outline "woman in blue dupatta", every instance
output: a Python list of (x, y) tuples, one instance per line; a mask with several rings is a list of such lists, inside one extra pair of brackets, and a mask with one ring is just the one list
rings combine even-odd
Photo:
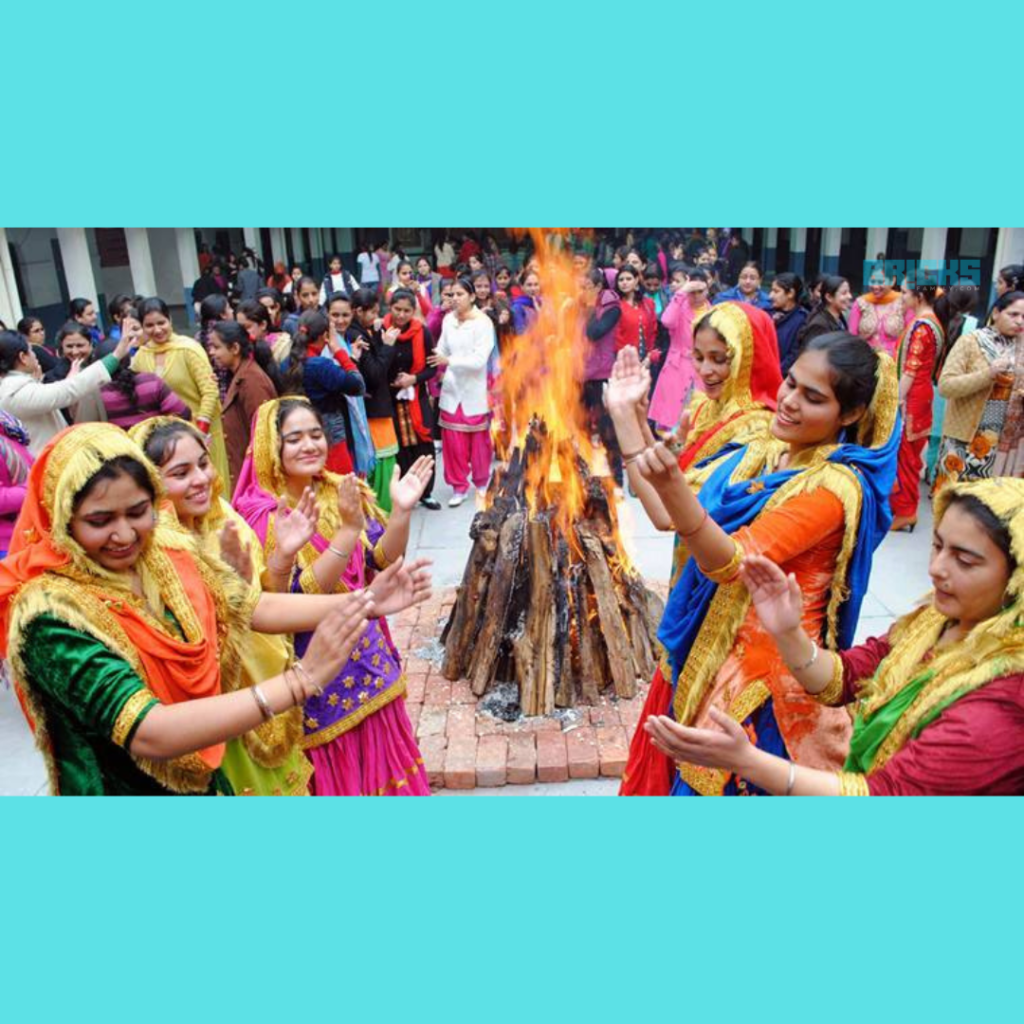
[[(819, 705), (793, 678), (757, 618), (738, 573), (744, 554), (764, 554), (795, 576), (804, 595), (804, 627), (830, 650), (850, 646), (869, 578), (872, 556), (891, 524), (888, 496), (893, 485), (899, 436), (897, 379), (893, 360), (852, 335), (837, 332), (814, 339), (795, 362), (780, 389), (770, 435), (724, 452), (696, 498), (670, 452), (662, 443), (645, 448), (640, 438), (620, 440), (655, 488), (692, 554), (671, 594), (659, 634), (671, 668), (672, 688), (665, 714), (684, 725), (706, 725), (713, 706), (742, 724), (757, 747), (812, 767), (837, 768), (843, 764), (851, 730), (848, 715)], [(654, 746), (640, 721), (633, 739), (625, 779), (644, 778), (643, 794), (702, 795), (756, 794), (762, 791), (729, 772), (671, 761)]]

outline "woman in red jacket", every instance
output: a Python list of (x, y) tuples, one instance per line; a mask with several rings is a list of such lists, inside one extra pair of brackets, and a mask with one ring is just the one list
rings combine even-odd
[(656, 344), (658, 322), (653, 301), (644, 295), (638, 273), (631, 265), (625, 263), (616, 276), (616, 289), (620, 298), (621, 315), (616, 328), (616, 352), (627, 346), (637, 347), (641, 360), (650, 355), (655, 362), (661, 356)]

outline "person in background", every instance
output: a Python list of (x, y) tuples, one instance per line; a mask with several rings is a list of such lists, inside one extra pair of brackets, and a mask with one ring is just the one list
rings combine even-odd
[(211, 365), (218, 382), (218, 388), (222, 402), (226, 393), (229, 377), (213, 360), (209, 350), (208, 340), (210, 332), (215, 325), (223, 321), (233, 321), (236, 313), (225, 295), (217, 294), (208, 295), (199, 306), (199, 328), (194, 337), (210, 357)]
[(831, 333), (847, 331), (846, 314), (853, 300), (852, 291), (846, 278), (834, 275), (825, 275), (821, 281), (819, 287), (821, 301), (812, 309), (798, 335), (798, 343), (801, 350), (817, 337)]
[(456, 259), (456, 254), (451, 241), (450, 233), (446, 230), (441, 238), (434, 246), (434, 251), (438, 273), (444, 278), (454, 278), (454, 266)]
[(338, 293), (343, 293), (351, 297), (359, 286), (352, 274), (343, 268), (341, 255), (335, 254), (330, 259), (327, 272), (320, 287), (319, 304), (325, 306), (328, 296)]
[(306, 397), (317, 410), (326, 428), (327, 454), (327, 467), (330, 471), (345, 474), (354, 472), (354, 465), (348, 443), (347, 396), (362, 396), (365, 392), (364, 382), (355, 364), (340, 347), (326, 353), (331, 338), (330, 321), (319, 309), (307, 309), (299, 316), (288, 357), (282, 365), (281, 395)]
[(923, 464), (922, 454), (929, 437), (932, 423), (933, 373), (938, 352), (942, 349), (948, 317), (948, 300), (943, 297), (933, 275), (918, 269), (904, 284), (901, 305), (911, 313), (913, 318), (905, 330), (898, 347), (899, 395), (902, 420), (902, 435), (898, 454), (896, 483), (889, 502), (894, 516), (891, 531), (912, 530), (916, 524)]
[(194, 310), (197, 318), (200, 314), (200, 309), (203, 301), (212, 295), (228, 296), (228, 281), (224, 273), (224, 263), (219, 257), (215, 257), (194, 284), (192, 290), (192, 298)]
[(851, 333), (858, 334), (874, 346), (883, 349), (891, 355), (895, 355), (897, 345), (903, 335), (908, 311), (904, 306), (902, 293), (893, 287), (895, 281), (886, 275), (884, 265), (876, 265), (869, 276), (869, 291), (855, 300), (851, 308), (849, 318), (849, 329)]
[(616, 275), (616, 290), (619, 296), (621, 314), (616, 329), (616, 352), (628, 345), (637, 348), (641, 362), (650, 356), (652, 363), (661, 357), (656, 346), (659, 326), (652, 301), (643, 294), (639, 270), (630, 261), (632, 251)]
[(131, 346), (131, 338), (122, 338), (113, 353), (69, 375), (66, 379), (52, 383), (43, 383), (41, 369), (30, 344), (18, 332), (0, 332), (0, 409), (20, 419), (30, 439), (28, 446), (33, 455), (37, 455), (47, 443), (68, 425), (60, 410), (74, 405), (109, 381)]
[(59, 360), (58, 356), (46, 343), (46, 331), (43, 322), (35, 317), (24, 317), (17, 324), (17, 332), (25, 338), (35, 354), (44, 375), (55, 367)]
[(121, 323), (123, 315), (126, 311), (134, 308), (134, 299), (129, 294), (118, 293), (107, 304), (108, 317), (111, 327), (104, 342), (96, 346), (96, 354), (101, 357), (109, 353), (121, 336)]
[(83, 298), (76, 298), (71, 301), (69, 308), (69, 319), (75, 321), (86, 330), (94, 345), (99, 345), (104, 339), (104, 335), (99, 326), (98, 312), (95, 305), (91, 300)]
[(284, 304), (282, 294), (276, 287), (268, 287), (258, 290), (256, 298), (264, 306), (270, 316), (270, 325), (269, 329), (271, 333), (283, 331)]
[(434, 350), (433, 337), (415, 316), (416, 296), (411, 291), (400, 289), (392, 294), (389, 312), (382, 321), (385, 335), (393, 328), (399, 329), (389, 370), (389, 378), (393, 394), (394, 419), (399, 448), (397, 460), (404, 476), (420, 459), (429, 458), (431, 465), (430, 475), (420, 500), (421, 506), (433, 510), (440, 510), (440, 504), (432, 495), (435, 478), (433, 465), (434, 445), (433, 441), (434, 419), (426, 384), (437, 374), (437, 368), (428, 361)]
[(936, 360), (933, 375), (935, 387), (933, 401), (932, 430), (929, 441), (926, 459), (927, 464), (926, 479), (934, 484), (942, 436), (942, 425), (945, 417), (946, 401), (937, 386), (948, 355), (961, 336), (976, 331), (979, 319), (973, 314), (978, 305), (980, 295), (978, 287), (971, 279), (963, 279), (952, 286), (947, 294), (949, 321), (944, 342)]
[(756, 261), (745, 261), (739, 272), (737, 285), (726, 289), (717, 293), (713, 300), (715, 304), (726, 301), (743, 301), (770, 313), (773, 307), (769, 295), (761, 288), (762, 274), (760, 266)]
[(227, 487), (231, 478), (222, 424), (222, 408), (217, 383), (208, 355), (199, 342), (175, 333), (167, 304), (157, 297), (144, 299), (138, 310), (144, 338), (131, 363), (133, 370), (157, 374), (189, 406), (194, 424), (209, 437), (211, 458)]
[(943, 427), (943, 436), (934, 488), (936, 493), (951, 483), (1005, 476), (1024, 476), (1024, 311), (1024, 292), (1013, 291), (1002, 294), (993, 308), (989, 325), (961, 336), (948, 355), (937, 386), (947, 401)]
[(662, 315), (662, 323), (668, 332), (670, 341), (663, 368), (653, 391), (648, 412), (650, 420), (662, 431), (673, 431), (689, 399), (697, 377), (693, 356), (693, 327), (712, 308), (708, 301), (708, 275), (700, 268), (694, 268), (688, 273), (685, 267), (677, 264), (672, 267), (672, 299)]
[(664, 287), (664, 281), (660, 266), (657, 261), (650, 261), (644, 269), (642, 280), (644, 291), (654, 304), (656, 316), (660, 318), (671, 298), (672, 293)]
[(293, 264), (289, 274), (289, 279), (283, 290), (284, 296), (290, 296), (297, 302), (297, 297), (300, 284), (305, 275), (303, 268), (298, 264)]
[(4, 558), (10, 545), (15, 522), (27, 495), (26, 481), (34, 458), (29, 449), (29, 437), (24, 425), (14, 416), (0, 409), (0, 559)]
[[(240, 303), (236, 311), (236, 320), (248, 333), (250, 340), (257, 349), (262, 345), (267, 348), (278, 366), (286, 359), (291, 346), (291, 336), (283, 331), (274, 329), (271, 309), (261, 301), (250, 301)], [(264, 369), (275, 383), (275, 387), (279, 383), (278, 378)]]
[(285, 287), (289, 284), (290, 280), (285, 263), (280, 260), (274, 263), (273, 272), (266, 278), (266, 286), (276, 290), (280, 295), (283, 294)]
[(468, 495), (470, 478), (479, 492), (486, 491), (494, 452), (490, 431), (491, 414), (488, 396), (488, 365), (496, 351), (496, 335), (492, 319), (477, 306), (473, 280), (459, 278), (453, 286), (453, 310), (444, 317), (441, 335), (436, 349), (426, 360), (434, 368), (445, 368), (440, 397), (440, 412), (445, 480), (454, 490), (449, 507), (459, 507)]
[(585, 342), (582, 399), (591, 436), (599, 439), (604, 448), (610, 474), (618, 487), (623, 487), (623, 468), (621, 454), (612, 423), (604, 402), (604, 389), (610, 377), (615, 360), (615, 330), (621, 315), (619, 296), (609, 287), (603, 270), (594, 267), (583, 277), (580, 289), (581, 321)]
[(772, 305), (772, 315), (777, 334), (781, 373), (786, 375), (799, 354), (799, 334), (809, 313), (802, 303), (803, 297), (803, 282), (799, 276), (791, 272), (784, 272), (777, 275), (773, 281), (769, 295)]
[(242, 257), (238, 263), (238, 273), (235, 280), (235, 294), (238, 301), (245, 301), (254, 300), (258, 291), (262, 285), (260, 274), (247, 257)]
[(426, 295), (430, 302), (432, 307), (440, 303), (441, 284), (443, 279), (441, 275), (433, 271), (429, 258), (425, 256), (419, 256), (416, 261), (415, 283), (420, 293)]

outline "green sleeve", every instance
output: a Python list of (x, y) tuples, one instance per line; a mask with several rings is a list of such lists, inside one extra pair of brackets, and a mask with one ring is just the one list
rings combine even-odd
[(111, 377), (116, 373), (120, 365), (120, 360), (112, 354), (109, 354), (101, 358), (101, 361), (106, 368)]
[(74, 629), (57, 618), (44, 615), (32, 621), (27, 630), (22, 650), (22, 658), (32, 687), (49, 700), (59, 705), (65, 715), (87, 732), (128, 748), (138, 727), (148, 712), (160, 702), (126, 661), (92, 636)]

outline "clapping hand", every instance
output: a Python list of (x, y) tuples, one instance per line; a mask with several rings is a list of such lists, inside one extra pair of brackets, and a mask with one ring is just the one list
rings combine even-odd
[(349, 474), (341, 478), (338, 490), (338, 506), (344, 526), (360, 534), (365, 527), (365, 513), (362, 499), (362, 495), (357, 478), (354, 474)]
[(307, 486), (294, 509), (290, 509), (284, 496), (279, 499), (274, 523), (276, 547), (283, 557), (291, 561), (310, 540), (316, 532), (319, 517), (314, 490)]
[(434, 468), (434, 458), (427, 456), (422, 456), (416, 460), (403, 477), (400, 473), (399, 467), (395, 465), (389, 489), (392, 505), (395, 510), (410, 512), (421, 499), (429, 483)]
[(604, 395), (606, 407), (611, 415), (625, 415), (646, 400), (650, 385), (650, 372), (641, 362), (636, 347), (626, 346), (619, 352), (612, 370), (612, 375), (605, 387)]
[(779, 566), (768, 558), (754, 555), (745, 557), (740, 565), (739, 575), (749, 592), (756, 612), (763, 627), (772, 636), (782, 636), (801, 628), (803, 611), (803, 597), (795, 577), (792, 573), (787, 576)]
[(657, 748), (673, 760), (711, 768), (722, 768), (741, 773), (753, 748), (743, 727), (728, 715), (716, 708), (711, 708), (708, 715), (719, 728), (703, 729), (684, 727), (666, 716), (649, 716), (644, 724), (644, 728)]
[[(300, 663), (313, 682), (321, 688), (319, 691), (305, 689), (306, 698), (322, 692), (322, 688), (333, 678), (348, 658), (366, 627), (369, 617), (374, 614), (373, 596), (366, 590), (341, 596), (316, 629)], [(305, 675), (297, 673), (300, 683), (304, 683)]]
[(432, 594), (432, 579), (426, 568), (432, 564), (429, 559), (420, 559), (407, 565), (401, 556), (396, 562), (377, 575), (366, 589), (373, 596), (375, 614), (381, 616), (391, 615), (428, 600)]
[(251, 583), (253, 578), (253, 563), (249, 547), (243, 540), (236, 524), (229, 520), (222, 529), (219, 538), (221, 559), (234, 569), (247, 583)]

